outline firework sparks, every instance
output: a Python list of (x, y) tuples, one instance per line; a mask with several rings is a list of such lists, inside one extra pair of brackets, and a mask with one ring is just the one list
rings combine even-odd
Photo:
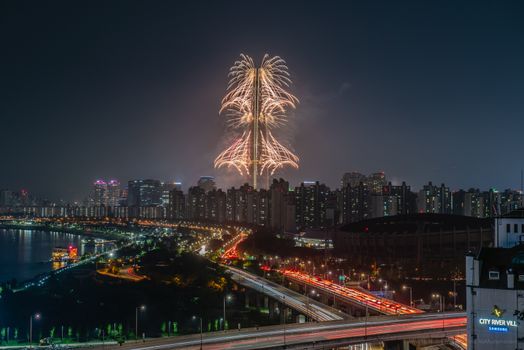
[(297, 98), (286, 90), (291, 82), (285, 61), (278, 56), (270, 57), (266, 54), (263, 59), (260, 67), (256, 67), (251, 57), (241, 54), (240, 59), (230, 68), (228, 90), (222, 101), (220, 113), (224, 113), (228, 116), (227, 126), (241, 134), (234, 142), (215, 159), (215, 167), (219, 168), (223, 166), (235, 168), (242, 175), (246, 174), (252, 177), (253, 187), (257, 188), (257, 177), (263, 173), (272, 174), (278, 169), (287, 166), (298, 168), (298, 157), (278, 142), (271, 132), (272, 129), (283, 127), (287, 121), (286, 114), (287, 110), (295, 108), (298, 102)]

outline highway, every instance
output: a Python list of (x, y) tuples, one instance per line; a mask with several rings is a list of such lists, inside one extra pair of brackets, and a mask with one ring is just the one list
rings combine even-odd
[(226, 248), (224, 253), (222, 254), (222, 258), (228, 260), (234, 259), (238, 259), (239, 258), (238, 245), (247, 238), (247, 234), (246, 234), (242, 232), (239, 234), (234, 238), (232, 240), (225, 248)]
[(325, 279), (307, 274), (299, 271), (288, 269), (282, 269), (278, 271), (290, 280), (300, 284), (306, 284), (311, 287), (328, 295), (336, 295), (337, 300), (344, 301), (351, 304), (357, 305), (363, 308), (368, 308), (382, 314), (388, 315), (411, 314), (419, 314), (424, 312), (417, 309), (389, 299), (378, 297), (361, 288), (353, 288), (342, 286)]
[[(284, 344), (287, 349), (316, 349), (369, 342), (376, 342), (392, 340), (424, 338), (451, 336), (464, 333), (466, 326), (466, 313), (442, 313), (440, 314), (422, 314), (384, 318), (383, 316), (371, 317), (366, 321), (342, 321), (274, 326), (264, 327), (258, 329), (232, 330), (224, 332), (205, 333), (201, 339), (199, 334), (186, 336), (146, 340), (146, 342), (127, 343), (122, 346), (106, 346), (105, 349), (138, 350), (193, 349), (200, 349), (201, 342), (205, 350), (218, 349), (255, 349), (284, 348)], [(100, 346), (94, 348), (102, 350)]]
[(258, 276), (254, 275), (242, 270), (224, 265), (228, 270), (234, 280), (238, 283), (252, 289), (269, 296), (315, 320), (316, 321), (331, 321), (342, 320), (349, 316), (340, 311), (318, 302), (298, 293)]

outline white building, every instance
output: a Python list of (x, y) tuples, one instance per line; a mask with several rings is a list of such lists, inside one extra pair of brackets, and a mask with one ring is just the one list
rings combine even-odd
[(519, 244), (524, 243), (524, 209), (514, 210), (507, 214), (497, 218), (495, 218), (495, 247), (509, 248)]
[(522, 238), (524, 234), (524, 210), (520, 209), (495, 219), (495, 247), (482, 249), (478, 256), (468, 255), (466, 259), (466, 285), (468, 348), (474, 350), (486, 350), (490, 349), (505, 350), (524, 349), (524, 247)]

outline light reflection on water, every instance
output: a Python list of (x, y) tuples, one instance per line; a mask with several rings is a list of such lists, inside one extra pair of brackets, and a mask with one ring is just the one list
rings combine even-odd
[(48, 232), (35, 230), (5, 229), (0, 229), (0, 282), (15, 278), (19, 281), (23, 281), (31, 278), (39, 274), (44, 273), (65, 266), (64, 263), (58, 263), (50, 261), (52, 250), (56, 247), (67, 247), (71, 245), (78, 247), (78, 252), (80, 256), (87, 254), (99, 253), (111, 248), (112, 244), (99, 245), (82, 243), (82, 236), (59, 232)]

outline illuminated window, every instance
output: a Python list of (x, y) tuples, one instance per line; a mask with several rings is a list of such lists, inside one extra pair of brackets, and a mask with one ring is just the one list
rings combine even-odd
[(499, 271), (489, 271), (489, 276), (488, 274), (489, 280), (499, 280), (500, 278), (500, 276)]

